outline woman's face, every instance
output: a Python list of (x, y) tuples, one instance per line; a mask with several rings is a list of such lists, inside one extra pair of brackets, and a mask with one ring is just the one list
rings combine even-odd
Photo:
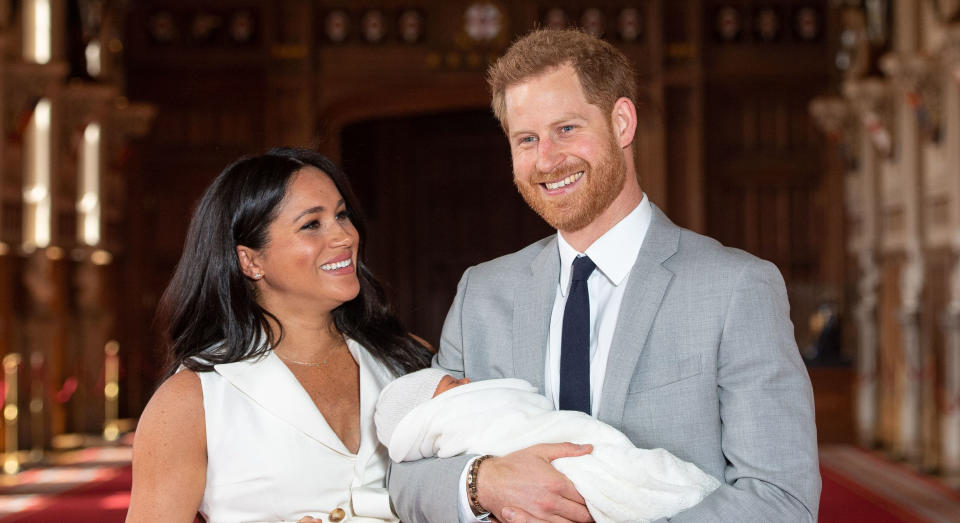
[(279, 205), (276, 219), (269, 225), (267, 244), (257, 251), (240, 245), (237, 250), (245, 274), (256, 281), (262, 306), (274, 314), (281, 315), (330, 311), (357, 296), (360, 288), (356, 270), (357, 254), (359, 247), (358, 232), (350, 220), (344, 201), (332, 180), (323, 171), (309, 165), (296, 172), (289, 182), (286, 194)]

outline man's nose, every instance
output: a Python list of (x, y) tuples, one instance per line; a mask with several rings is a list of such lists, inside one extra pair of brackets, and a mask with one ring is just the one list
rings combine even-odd
[(544, 173), (548, 173), (553, 171), (563, 162), (564, 156), (558, 145), (548, 138), (545, 138), (538, 142), (537, 155), (537, 171)]

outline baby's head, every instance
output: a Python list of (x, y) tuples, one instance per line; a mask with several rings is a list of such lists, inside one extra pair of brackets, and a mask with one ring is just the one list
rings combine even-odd
[(402, 418), (417, 406), (448, 390), (469, 382), (468, 378), (456, 379), (442, 371), (437, 369), (428, 368), (413, 372), (396, 379), (385, 387), (381, 393), (376, 407), (375, 422), (378, 437), (384, 445), (389, 445), (390, 438)]
[(456, 379), (448, 374), (445, 374), (441, 379), (434, 392), (433, 397), (434, 397), (453, 388), (466, 384), (470, 382), (469, 378)]

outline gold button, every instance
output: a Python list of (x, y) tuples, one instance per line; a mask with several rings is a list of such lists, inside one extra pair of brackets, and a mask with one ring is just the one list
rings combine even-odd
[(334, 523), (342, 521), (346, 515), (344, 510), (340, 508), (336, 508), (331, 512), (329, 516), (329, 520)]

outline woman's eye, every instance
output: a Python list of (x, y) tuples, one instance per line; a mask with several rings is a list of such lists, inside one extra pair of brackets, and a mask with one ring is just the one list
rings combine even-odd
[(301, 228), (302, 230), (319, 228), (320, 224), (321, 223), (317, 220), (312, 220), (304, 224)]
[(336, 218), (339, 221), (345, 221), (350, 220), (350, 213), (345, 210), (337, 213)]

